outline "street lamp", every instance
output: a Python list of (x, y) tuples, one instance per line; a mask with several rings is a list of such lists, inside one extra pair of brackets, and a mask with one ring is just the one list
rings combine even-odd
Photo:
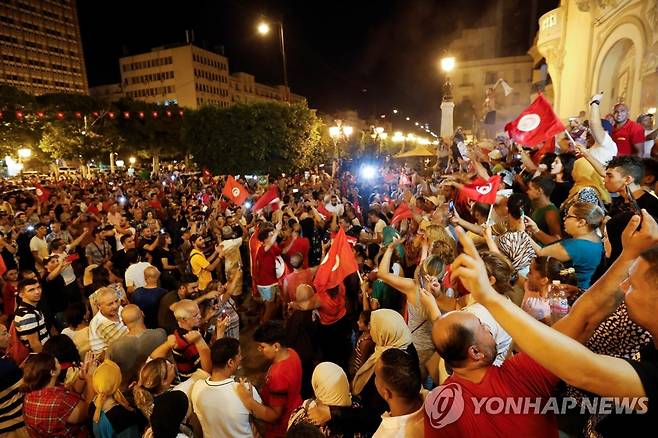
[[(453, 113), (455, 105), (453, 101), (452, 90), (452, 83), (450, 82), (449, 75), (451, 71), (453, 71), (456, 65), (456, 61), (454, 57), (449, 56), (441, 59), (440, 64), (442, 69), (445, 74), (445, 82), (443, 86), (443, 94), (441, 108), (441, 136), (446, 138), (453, 135)], [(429, 129), (426, 123), (425, 129)]]
[[(290, 100), (288, 95), (290, 92), (288, 83), (287, 70), (287, 65), (285, 49), (284, 34), (283, 25), (282, 21), (276, 20), (270, 20), (274, 23), (279, 26), (279, 35), (280, 49), (282, 57), (283, 76), (284, 84), (286, 88), (286, 93), (289, 93), (285, 97), (286, 102)], [(264, 19), (259, 22), (257, 26), (258, 33), (263, 36), (269, 34), (270, 30), (270, 24)]]
[(28, 148), (22, 148), (18, 149), (18, 154), (19, 158), (24, 159), (26, 159), (30, 158), (32, 154), (32, 150)]
[(341, 120), (336, 120), (336, 126), (329, 127), (329, 133), (332, 138), (334, 142), (335, 150), (335, 157), (338, 158), (338, 141), (347, 141), (353, 133), (353, 127), (349, 126), (343, 125)]
[(130, 157), (129, 160), (129, 164), (130, 162), (131, 166), (135, 164), (136, 162), (136, 158), (134, 157)]

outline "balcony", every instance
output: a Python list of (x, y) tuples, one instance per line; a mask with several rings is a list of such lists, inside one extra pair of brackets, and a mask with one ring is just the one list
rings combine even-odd
[(537, 40), (537, 45), (540, 50), (548, 45), (557, 45), (562, 35), (562, 30), (564, 25), (562, 8), (557, 8), (541, 16), (539, 20), (539, 30)]

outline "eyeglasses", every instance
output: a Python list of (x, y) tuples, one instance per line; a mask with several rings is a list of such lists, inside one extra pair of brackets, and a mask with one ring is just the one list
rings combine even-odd
[(574, 215), (567, 215), (566, 217), (565, 215), (565, 220), (569, 218), (580, 219), (580, 218)]

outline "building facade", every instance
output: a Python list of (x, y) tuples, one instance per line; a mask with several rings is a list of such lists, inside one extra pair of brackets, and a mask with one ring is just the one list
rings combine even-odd
[(121, 87), (125, 96), (136, 100), (165, 105), (172, 104), (195, 109), (205, 104), (211, 104), (223, 107), (230, 105), (228, 64), (228, 60), (225, 56), (188, 44), (171, 47), (154, 48), (149, 52), (120, 58)]
[[(529, 55), (511, 56), (495, 56), (500, 52), (497, 48), (498, 30), (497, 26), (488, 26), (480, 28), (464, 29), (460, 37), (450, 45), (449, 54), (457, 59), (455, 70), (449, 74), (452, 85), (453, 99), (455, 103), (455, 126), (462, 126), (468, 130), (477, 129), (485, 112), (484, 105), (487, 89), (494, 88), (496, 115), (496, 131), (501, 130), (505, 123), (518, 115), (530, 103), (533, 68), (533, 60)], [(495, 86), (500, 79), (505, 80), (513, 89), (507, 97), (501, 85)]]
[(36, 95), (48, 93), (88, 93), (88, 87), (75, 0), (1, 0), (0, 5), (0, 83), (10, 85)]
[(540, 17), (538, 33), (534, 52), (536, 65), (546, 64), (553, 91), (548, 95), (552, 100), (557, 114), (563, 118), (578, 115), (579, 111), (586, 109), (590, 97), (599, 91), (605, 92), (601, 104), (603, 111), (610, 111), (616, 102), (623, 101), (629, 106), (632, 117), (655, 108), (658, 104), (658, 0), (561, 0), (560, 6)]
[(115, 102), (119, 100), (124, 97), (123, 89), (120, 83), (116, 83), (114, 84), (110, 84), (97, 86), (89, 88), (89, 95), (94, 98), (98, 100), (106, 103), (110, 103)]

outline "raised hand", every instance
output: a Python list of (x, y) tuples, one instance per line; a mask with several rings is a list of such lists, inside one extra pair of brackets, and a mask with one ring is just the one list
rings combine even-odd
[(658, 243), (658, 225), (654, 219), (646, 210), (641, 209), (642, 217), (635, 215), (633, 216), (622, 233), (622, 254), (630, 258), (636, 258), (645, 250), (650, 248)]
[(452, 265), (451, 281), (459, 279), (463, 285), (471, 294), (475, 300), (482, 303), (500, 295), (490, 286), (489, 277), (485, 265), (476, 248), (471, 238), (469, 238), (461, 227), (456, 227), (457, 234), (463, 249), (463, 253), (456, 258)]

